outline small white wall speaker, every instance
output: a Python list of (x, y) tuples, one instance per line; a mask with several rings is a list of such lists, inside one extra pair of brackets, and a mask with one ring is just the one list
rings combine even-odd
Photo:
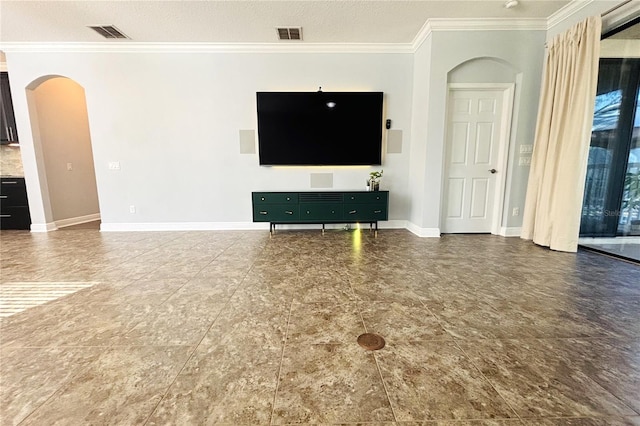
[(239, 130), (240, 152), (242, 154), (256, 154), (255, 130)]
[(387, 130), (387, 153), (392, 154), (398, 154), (402, 153), (402, 130)]
[(310, 188), (333, 188), (333, 173), (310, 173)]

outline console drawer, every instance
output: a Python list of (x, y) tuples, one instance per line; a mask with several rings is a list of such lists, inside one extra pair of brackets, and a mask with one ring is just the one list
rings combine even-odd
[(298, 204), (298, 193), (275, 193), (272, 192), (268, 193), (252, 193), (253, 201), (254, 205), (271, 204)]
[(345, 193), (344, 198), (345, 203), (375, 203), (386, 204), (388, 197), (388, 192), (376, 191), (369, 192)]
[(299, 220), (299, 209), (298, 205), (280, 204), (265, 204), (263, 205), (254, 205), (253, 216), (254, 222), (291, 222)]
[(344, 205), (343, 215), (345, 219), (355, 221), (372, 221), (387, 220), (388, 215), (387, 204), (362, 204), (348, 203)]
[(300, 219), (303, 221), (339, 221), (343, 219), (343, 205), (340, 203), (328, 203), (324, 204), (320, 203), (304, 203), (300, 205)]

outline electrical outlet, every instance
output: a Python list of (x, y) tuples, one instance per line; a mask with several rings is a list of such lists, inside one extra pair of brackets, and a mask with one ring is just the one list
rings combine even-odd
[(512, 213), (513, 216), (519, 216), (520, 212), (519, 207), (514, 207)]
[(520, 145), (520, 152), (521, 154), (532, 153), (533, 147), (532, 145)]
[(136, 209), (134, 205), (130, 205), (129, 207), (129, 211), (131, 214), (135, 214), (136, 213)]
[(120, 170), (120, 163), (117, 161), (110, 161), (108, 164), (108, 169), (111, 170)]
[(67, 163), (67, 171), (72, 171), (73, 169), (72, 163)]

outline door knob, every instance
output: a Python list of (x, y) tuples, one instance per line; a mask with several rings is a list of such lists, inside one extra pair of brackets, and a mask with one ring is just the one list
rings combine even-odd
[(490, 169), (489, 170), (492, 175), (493, 174), (497, 173), (497, 170), (494, 168)]

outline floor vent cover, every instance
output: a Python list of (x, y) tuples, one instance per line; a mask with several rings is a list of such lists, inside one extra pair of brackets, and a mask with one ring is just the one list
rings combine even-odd
[(385, 341), (383, 337), (376, 334), (370, 333), (361, 334), (357, 339), (358, 344), (368, 350), (378, 350), (384, 348), (385, 344)]

